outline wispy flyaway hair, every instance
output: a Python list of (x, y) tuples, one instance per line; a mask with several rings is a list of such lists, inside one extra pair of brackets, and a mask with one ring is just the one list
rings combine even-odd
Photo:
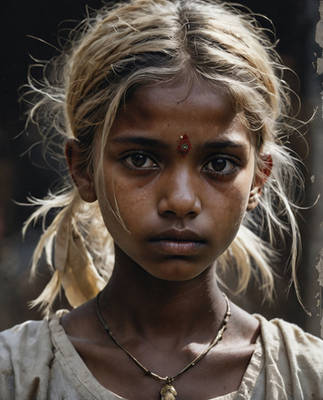
[[(257, 175), (262, 170), (264, 160), (259, 153), (270, 153), (273, 160), (272, 174), (266, 181), (259, 205), (255, 211), (247, 213), (234, 241), (217, 261), (218, 269), (224, 271), (233, 264), (237, 269), (239, 278), (236, 292), (244, 291), (254, 271), (269, 298), (273, 288), (272, 264), (275, 253), (275, 241), (289, 233), (291, 238), (291, 263), (294, 280), (297, 257), (299, 234), (294, 214), (293, 191), (295, 187), (294, 180), (297, 173), (294, 159), (281, 141), (287, 135), (288, 125), (284, 121), (289, 106), (288, 89), (283, 80), (283, 68), (273, 47), (253, 16), (220, 1), (204, 0), (133, 0), (110, 7), (103, 8), (80, 25), (71, 45), (51, 66), (55, 66), (55, 79), (44, 78), (42, 83), (30, 81), (30, 86), (37, 95), (29, 118), (41, 124), (46, 114), (52, 122), (50, 127), (41, 128), (44, 135), (54, 129), (65, 137), (77, 139), (84, 152), (83, 168), (88, 168), (98, 183), (102, 174), (103, 154), (110, 130), (119, 109), (132, 91), (141, 86), (168, 82), (183, 76), (208, 82), (215, 89), (220, 87), (228, 93), (241, 120), (253, 136), (257, 155)], [(43, 292), (33, 303), (49, 311), (62, 285), (72, 306), (76, 306), (94, 296), (108, 280), (113, 266), (113, 241), (104, 225), (97, 202), (89, 203), (84, 202), (71, 182), (67, 181), (59, 193), (49, 195), (46, 199), (34, 201), (39, 207), (26, 222), (25, 229), (35, 220), (42, 218), (53, 208), (57, 209), (56, 217), (45, 230), (34, 253), (32, 268), (34, 273), (44, 249), (49, 264), (53, 269), (53, 277)], [(93, 169), (94, 143), (99, 144), (100, 153), (96, 162), (97, 168)], [(117, 198), (113, 209), (122, 223), (122, 215), (118, 215)]]

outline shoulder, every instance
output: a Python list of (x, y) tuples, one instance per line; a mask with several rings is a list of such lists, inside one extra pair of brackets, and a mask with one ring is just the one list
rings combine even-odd
[(53, 357), (51, 341), (47, 319), (42, 321), (28, 321), (0, 333), (0, 398), (17, 398), (20, 389), (26, 391), (30, 390), (32, 394), (33, 386), (39, 393), (42, 377), (45, 377), (44, 381), (46, 381), (46, 377), (49, 373), (49, 366)]
[(317, 337), (303, 331), (301, 328), (294, 324), (285, 321), (281, 319), (274, 319), (270, 321), (266, 320), (264, 317), (256, 316), (260, 323), (261, 331), (261, 335), (265, 344), (277, 350), (284, 349), (289, 352), (289, 357), (296, 358), (300, 358), (301, 360), (309, 358), (308, 362), (314, 359), (320, 360), (319, 365), (323, 366), (323, 359), (321, 351), (323, 351), (323, 340)]
[[(3, 365), (10, 363), (13, 368), (17, 361), (21, 362), (32, 355), (34, 359), (39, 354), (43, 355), (45, 350), (50, 348), (50, 337), (47, 319), (42, 321), (28, 321), (19, 325), (17, 325), (10, 329), (0, 332), (0, 368), (3, 369)], [(30, 365), (30, 358), (29, 360), (29, 367)]]
[(323, 399), (323, 341), (316, 337), (303, 331), (302, 329), (295, 325), (284, 321), (280, 319), (276, 319), (269, 321), (259, 315), (255, 317), (260, 321), (261, 336), (264, 352), (264, 363), (267, 377), (277, 384), (278, 387), (285, 387), (286, 393), (292, 393), (294, 396), (302, 394), (304, 398)]

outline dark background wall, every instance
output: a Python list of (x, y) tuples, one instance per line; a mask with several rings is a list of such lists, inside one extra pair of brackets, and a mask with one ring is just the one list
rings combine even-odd
[[(1, 37), (0, 92), (0, 274), (0, 330), (29, 318), (41, 318), (37, 312), (28, 310), (26, 303), (37, 295), (48, 278), (48, 272), (43, 271), (33, 284), (28, 283), (28, 277), (31, 253), (39, 234), (39, 229), (32, 230), (23, 243), (19, 232), (24, 221), (32, 209), (16, 205), (13, 201), (25, 202), (27, 196), (42, 197), (59, 179), (60, 173), (50, 168), (51, 160), (44, 161), (36, 132), (32, 128), (28, 133), (24, 132), (25, 119), (23, 106), (18, 104), (18, 88), (25, 84), (29, 64), (33, 63), (31, 56), (37, 59), (48, 59), (58, 54), (57, 31), (61, 37), (85, 15), (85, 7), (98, 8), (103, 4), (98, 0), (65, 0), (47, 1), (33, 0), (26, 2), (12, 0), (1, 7), (2, 23), (0, 29)], [(313, 64), (320, 50), (314, 40), (315, 26), (318, 19), (318, 0), (245, 0), (240, 2), (256, 13), (264, 14), (273, 21), (279, 41), (277, 48), (286, 64), (296, 72), (300, 79), (288, 72), (286, 78), (292, 87), (300, 95), (303, 105), (299, 118), (308, 119), (319, 102), (319, 87)], [(286, 295), (289, 273), (281, 268), (282, 277), (278, 283), (279, 301), (271, 305), (260, 306), (259, 292), (252, 287), (247, 297), (239, 300), (252, 312), (262, 312), (269, 317), (280, 316), (297, 323), (315, 333), (319, 333), (320, 294), (315, 267), (319, 250), (323, 247), (322, 234), (319, 223), (323, 220), (321, 202), (317, 207), (303, 212), (300, 220), (304, 241), (303, 257), (298, 274), (304, 302), (312, 311), (313, 317), (309, 318), (296, 301), (293, 289)], [(298, 139), (292, 140), (291, 147), (295, 149), (304, 160), (308, 186), (306, 203), (311, 204), (322, 187), (321, 172), (317, 154), (322, 147), (322, 136), (319, 107), (316, 117), (310, 126), (307, 137), (310, 147), (310, 155), (307, 154), (304, 142)], [(260, 22), (270, 29), (270, 23), (261, 17)]]

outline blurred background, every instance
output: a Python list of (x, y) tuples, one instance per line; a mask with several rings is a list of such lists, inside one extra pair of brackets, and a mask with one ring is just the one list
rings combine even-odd
[[(40, 225), (29, 230), (26, 238), (22, 241), (21, 230), (23, 222), (30, 214), (33, 209), (16, 204), (25, 202), (28, 196), (43, 197), (58, 184), (63, 170), (49, 154), (44, 156), (37, 129), (30, 127), (25, 131), (25, 106), (19, 103), (18, 89), (26, 83), (28, 68), (37, 59), (46, 60), (59, 54), (60, 40), (86, 15), (86, 7), (96, 9), (103, 5), (102, 1), (96, 0), (61, 0), (51, 1), (31, 0), (27, 2), (12, 0), (2, 5), (1, 42), (2, 61), (0, 67), (0, 225), (0, 331), (27, 319), (41, 319), (40, 313), (27, 307), (27, 303), (39, 294), (49, 278), (45, 262), (35, 280), (30, 282), (29, 271), (32, 253), (41, 231)], [(272, 304), (262, 303), (262, 295), (252, 283), (246, 295), (235, 299), (251, 312), (264, 313), (268, 318), (282, 317), (315, 334), (320, 335), (321, 307), (321, 290), (318, 280), (318, 265), (323, 263), (323, 200), (319, 198), (315, 207), (311, 207), (323, 190), (322, 166), (323, 140), (322, 112), (320, 98), (320, 87), (321, 77), (316, 74), (316, 58), (322, 56), (321, 50), (315, 40), (316, 25), (319, 20), (319, 0), (245, 0), (239, 2), (256, 13), (263, 14), (273, 21), (278, 41), (277, 48), (285, 64), (295, 71), (297, 75), (287, 72), (285, 78), (301, 99), (303, 105), (298, 118), (305, 120), (310, 119), (316, 109), (316, 115), (308, 125), (306, 135), (308, 149), (303, 140), (296, 136), (290, 140), (290, 147), (299, 154), (303, 161), (307, 187), (304, 205), (308, 207), (302, 211), (299, 219), (303, 240), (302, 258), (298, 271), (298, 278), (303, 302), (312, 315), (307, 315), (297, 301), (293, 287), (289, 290), (290, 273), (283, 263), (273, 266), (278, 273), (276, 299)], [(259, 21), (265, 28), (273, 29), (269, 21), (259, 16)], [(67, 307), (63, 296), (56, 307)]]

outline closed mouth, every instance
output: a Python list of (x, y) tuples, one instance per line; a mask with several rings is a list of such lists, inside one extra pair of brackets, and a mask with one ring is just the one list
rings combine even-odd
[(155, 242), (164, 241), (178, 243), (204, 243), (206, 242), (201, 236), (194, 232), (190, 230), (180, 230), (172, 229), (163, 232), (151, 238), (150, 241)]
[(156, 250), (160, 251), (161, 253), (165, 253), (175, 255), (191, 255), (197, 252), (206, 242), (206, 241), (193, 231), (185, 230), (176, 230), (172, 229), (161, 233), (151, 238), (150, 241), (154, 246)]

